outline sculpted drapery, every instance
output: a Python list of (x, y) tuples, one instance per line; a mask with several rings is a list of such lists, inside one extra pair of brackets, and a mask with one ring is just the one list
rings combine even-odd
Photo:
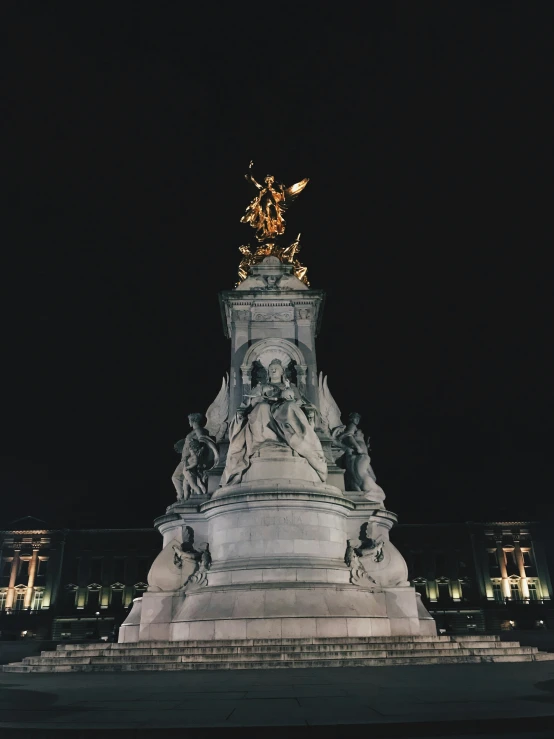
[(235, 418), (230, 425), (229, 438), (230, 442), (226, 465), (221, 481), (222, 485), (239, 483), (250, 464), (250, 459), (263, 445), (284, 444), (308, 461), (323, 482), (327, 476), (327, 466), (321, 443), (301, 406), (309, 402), (303, 398), (297, 387), (284, 378), (284, 368), (279, 360), (275, 359), (270, 364), (268, 369), (269, 383), (256, 385), (249, 397), (250, 405), (238, 409)]

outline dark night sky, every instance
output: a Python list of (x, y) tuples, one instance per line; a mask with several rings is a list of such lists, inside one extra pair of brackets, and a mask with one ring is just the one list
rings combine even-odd
[(230, 347), (222, 332), (217, 293), (234, 285), (239, 246), (252, 236), (238, 221), (252, 194), (242, 176), (251, 157), (258, 173), (272, 172), (288, 184), (309, 175), (311, 183), (289, 214), (289, 234), (303, 233), (303, 253), (312, 285), (328, 292), (317, 359), (343, 412), (361, 410), (364, 430), (372, 436), (374, 466), (390, 506), (404, 522), (548, 516), (553, 487), (554, 399), (552, 336), (553, 292), (548, 256), (552, 248), (552, 3), (531, 1), (323, 3), (287, 4), (264, 11), (246, 5), (135, 0), (115, 3), (13, 2), (4, 4), (3, 174), (7, 188), (2, 278), (4, 370), (0, 459), (1, 526), (28, 513), (67, 526), (148, 525), (174, 498), (170, 476), (177, 460), (171, 445), (186, 432), (186, 412), (208, 408), (228, 367)]

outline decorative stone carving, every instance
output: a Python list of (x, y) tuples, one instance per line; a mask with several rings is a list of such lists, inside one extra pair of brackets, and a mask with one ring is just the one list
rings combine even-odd
[(250, 310), (246, 309), (235, 309), (234, 313), (235, 313), (236, 320), (242, 321), (246, 321), (249, 320), (250, 314)]
[(196, 570), (200, 554), (192, 550), (184, 550), (177, 540), (173, 538), (164, 548), (156, 558), (148, 574), (148, 588), (149, 592), (170, 591), (176, 591), (182, 587)]
[(211, 562), (211, 556), (207, 542), (198, 549), (194, 549), (194, 530), (189, 526), (184, 526), (182, 534), (182, 544), (175, 538), (169, 542), (155, 560), (148, 575), (148, 591), (153, 592), (163, 591), (167, 592), (185, 589), (189, 586), (203, 586), (208, 584), (206, 573), (210, 570)]
[(390, 542), (388, 529), (368, 522), (361, 527), (360, 538), (356, 551), (365, 570), (380, 587), (409, 587), (407, 564), (398, 549)]
[[(291, 340), (273, 337), (257, 341), (249, 348), (244, 357), (241, 369), (245, 367), (249, 369), (257, 359), (264, 367), (268, 367), (273, 359), (279, 359), (285, 368), (291, 362), (296, 366), (306, 366), (306, 362), (304, 356), (298, 347)], [(293, 382), (295, 382), (294, 378), (288, 377)]]
[(345, 563), (350, 569), (350, 583), (357, 585), (368, 585), (375, 584), (374, 580), (367, 572), (359, 557), (357, 550), (353, 545), (353, 540), (348, 540), (345, 556)]
[(298, 318), (302, 320), (308, 319), (311, 318), (311, 313), (310, 309), (306, 308), (299, 308), (298, 311)]
[(319, 406), (322, 422), (322, 428), (325, 433), (329, 435), (336, 429), (344, 429), (341, 419), (341, 413), (328, 387), (327, 377), (320, 371), (318, 386)]
[(327, 466), (321, 443), (301, 407), (302, 404), (310, 405), (307, 399), (302, 396), (295, 385), (285, 378), (285, 370), (280, 360), (274, 359), (268, 367), (269, 382), (257, 385), (251, 392), (249, 405), (239, 407), (230, 428), (230, 444), (225, 468), (222, 478), (222, 485), (241, 483), (244, 474), (250, 465), (250, 459), (265, 446), (280, 447), (284, 450), (293, 450), (307, 461), (323, 482), (327, 475)]
[(206, 543), (203, 551), (201, 551), (197, 569), (191, 576), (188, 582), (189, 585), (204, 586), (208, 585), (207, 573), (211, 566), (212, 559), (208, 543)]
[(384, 491), (376, 484), (376, 478), (371, 465), (371, 459), (369, 455), (369, 437), (365, 441), (363, 433), (358, 427), (361, 417), (359, 413), (354, 412), (349, 415), (349, 420), (347, 425), (333, 430), (332, 434), (336, 444), (344, 450), (343, 463), (347, 473), (345, 482), (347, 490), (364, 492), (368, 494), (365, 497), (372, 501), (382, 503), (385, 497)]
[(227, 372), (222, 380), (222, 384), (218, 394), (206, 412), (206, 428), (208, 435), (214, 438), (217, 443), (225, 438), (228, 426), (229, 404), (229, 376)]
[(285, 311), (281, 312), (255, 312), (253, 318), (254, 321), (290, 321), (293, 319), (293, 315), (292, 311)]
[(175, 451), (181, 454), (181, 461), (175, 470), (172, 480), (176, 490), (178, 501), (187, 501), (191, 494), (202, 495), (206, 494), (206, 484), (207, 472), (219, 462), (219, 452), (214, 440), (208, 435), (208, 429), (202, 425), (203, 419), (202, 413), (191, 413), (188, 417), (192, 431), (183, 439), (178, 441), (174, 446)]

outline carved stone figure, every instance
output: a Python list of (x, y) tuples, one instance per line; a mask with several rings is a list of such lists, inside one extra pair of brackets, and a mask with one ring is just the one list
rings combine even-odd
[(152, 592), (166, 591), (175, 591), (183, 586), (197, 569), (200, 553), (193, 550), (186, 550), (176, 539), (172, 539), (155, 559), (148, 574), (148, 590)]
[(189, 584), (202, 586), (208, 584), (207, 573), (210, 569), (212, 560), (210, 551), (209, 550), (209, 545), (206, 543), (204, 550), (200, 554), (200, 559), (196, 570), (189, 579)]
[(369, 438), (365, 442), (362, 430), (358, 428), (361, 418), (360, 413), (354, 412), (349, 415), (348, 424), (333, 430), (333, 437), (337, 445), (344, 450), (343, 460), (347, 475), (345, 482), (348, 490), (366, 492), (369, 499), (379, 502), (385, 499), (384, 491), (377, 485), (375, 475), (372, 468), (369, 453)]
[(219, 461), (219, 452), (213, 439), (209, 436), (208, 431), (203, 425), (203, 415), (198, 413), (193, 413), (188, 416), (189, 423), (192, 429), (186, 437), (177, 442), (174, 446), (175, 451), (181, 454), (181, 460), (172, 477), (177, 494), (177, 501), (189, 500), (191, 493), (199, 495), (206, 494), (206, 473)]
[(251, 395), (247, 396), (250, 401), (248, 405), (239, 407), (230, 427), (230, 443), (226, 465), (221, 481), (222, 485), (239, 483), (250, 464), (251, 457), (265, 444), (284, 444), (306, 459), (322, 481), (326, 481), (327, 467), (321, 443), (302, 408), (303, 405), (309, 405), (309, 401), (303, 397), (296, 386), (286, 379), (284, 367), (279, 359), (273, 359), (268, 368), (268, 383), (261, 383), (254, 387)]
[(327, 377), (320, 371), (318, 381), (319, 408), (322, 420), (322, 425), (323, 431), (330, 436), (336, 429), (341, 430), (345, 428), (341, 420), (341, 413), (328, 387), (328, 382)]
[[(223, 379), (221, 387), (218, 394), (206, 412), (206, 426), (207, 434), (215, 439), (217, 443), (225, 438), (228, 426), (229, 404), (229, 377), (227, 372)], [(248, 317), (250, 311), (245, 311)]]
[(358, 585), (363, 585), (374, 584), (375, 582), (371, 576), (367, 572), (358, 555), (358, 551), (354, 546), (354, 541), (349, 539), (347, 542), (347, 547), (345, 555), (345, 563), (350, 569), (350, 583)]
[(360, 536), (360, 541), (357, 551), (363, 568), (380, 587), (409, 587), (407, 564), (401, 554), (389, 539), (389, 533), (387, 529), (374, 524), (366, 523), (361, 527)]

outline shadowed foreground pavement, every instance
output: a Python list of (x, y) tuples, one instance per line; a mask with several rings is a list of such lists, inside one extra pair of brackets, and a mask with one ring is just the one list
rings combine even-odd
[[(488, 736), (554, 738), (554, 662), (463, 665), (242, 671), (103, 674), (0, 674), (0, 730), (3, 735), (14, 735), (13, 729), (42, 730), (29, 732), (40, 737), (67, 736), (106, 737), (112, 734), (108, 729), (118, 729), (117, 737), (160, 736), (159, 728), (169, 730), (162, 735), (183, 736), (182, 727), (196, 727), (186, 737), (220, 736), (241, 726), (240, 736), (255, 737), (264, 726), (264, 737), (291, 736), (351, 736), (357, 726), (373, 736)], [(16, 731), (15, 736), (25, 736), (28, 731)]]

